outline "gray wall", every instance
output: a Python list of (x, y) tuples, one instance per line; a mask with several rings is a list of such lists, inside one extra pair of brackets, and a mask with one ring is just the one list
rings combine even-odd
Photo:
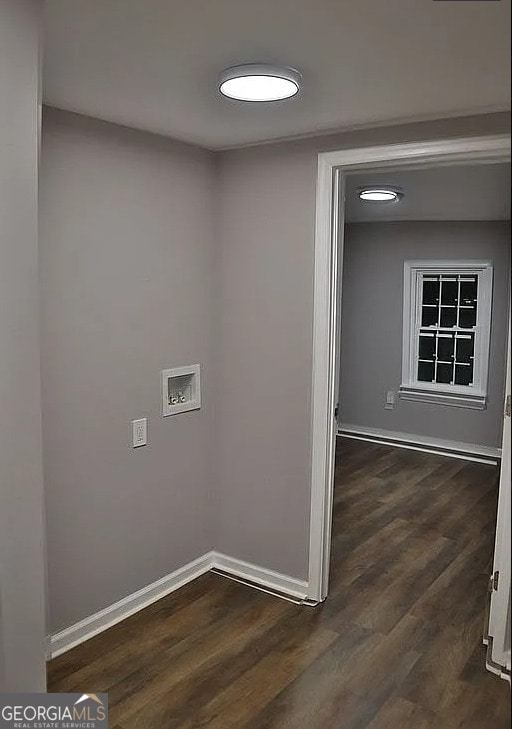
[(219, 306), (220, 328), (217, 360), (219, 397), (216, 409), (217, 466), (219, 475), (218, 508), (215, 543), (222, 551), (298, 578), (307, 577), (310, 497), (310, 429), (315, 193), (318, 152), (330, 149), (508, 131), (509, 115), (488, 116), (362, 131), (283, 144), (273, 144), (223, 153), (219, 162), (219, 250), (222, 260)]
[[(348, 224), (345, 231), (342, 302), (341, 380), (340, 385), (341, 423), (356, 425), (479, 445), (500, 447), (504, 390), (505, 363), (510, 239), (510, 222), (377, 222)], [(396, 394), (395, 409), (384, 410), (387, 390), (398, 392), (401, 379), (403, 285), (403, 264), (406, 259), (475, 259), (492, 261), (494, 268), (493, 300), (487, 409), (482, 411), (400, 400)]]
[[(211, 548), (211, 457), (213, 297), (213, 207), (214, 159), (210, 153), (151, 135), (57, 111), (45, 110), (43, 122), (40, 249), (41, 253), (44, 459), (47, 515), (51, 632), (66, 627), (182, 566)], [(165, 419), (161, 418), (160, 369), (195, 363), (202, 364), (203, 409)], [(130, 420), (148, 416), (148, 447), (131, 449)]]
[(3, 0), (0, 4), (0, 358), (0, 409), (4, 430), (0, 443), (0, 692), (45, 691), (44, 640), (44, 569), (40, 378), (40, 362), (38, 334), (37, 226), (37, 176), (39, 101), (39, 40), (41, 5), (38, 0)]
[[(213, 547), (231, 555), (302, 579), (307, 576), (310, 494), (309, 485), (314, 223), (317, 153), (324, 149), (505, 130), (509, 116), (501, 115), (347, 134), (212, 155), (150, 135), (48, 109), (44, 119), (41, 213), (41, 248), (44, 445), (47, 503), (51, 631), (61, 629), (168, 573)], [(204, 409), (164, 420), (160, 416), (159, 369), (167, 366), (202, 363)], [(129, 420), (149, 416), (149, 447), (133, 450), (129, 446)]]

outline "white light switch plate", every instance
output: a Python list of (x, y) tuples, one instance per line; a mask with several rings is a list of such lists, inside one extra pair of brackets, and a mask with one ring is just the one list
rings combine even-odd
[(388, 391), (386, 396), (386, 400), (385, 409), (390, 409), (388, 410), (394, 409), (395, 399), (395, 392), (393, 391)]
[(132, 447), (134, 448), (146, 445), (147, 443), (147, 418), (132, 420)]

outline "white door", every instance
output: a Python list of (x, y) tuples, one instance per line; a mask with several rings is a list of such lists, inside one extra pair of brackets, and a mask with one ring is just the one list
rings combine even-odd
[(489, 588), (490, 592), (489, 622), (487, 634), (483, 641), (487, 644), (487, 668), (510, 681), (511, 659), (511, 632), (510, 628), (511, 612), (510, 594), (511, 586), (511, 415), (510, 411), (511, 385), (511, 341), (509, 316), (506, 392), (505, 401), (501, 469), (500, 478), (493, 574), (491, 575)]

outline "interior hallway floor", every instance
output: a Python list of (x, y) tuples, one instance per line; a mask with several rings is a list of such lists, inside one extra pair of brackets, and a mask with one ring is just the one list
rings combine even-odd
[(49, 663), (49, 691), (109, 692), (110, 729), (434, 729), (507, 729), (511, 726), (509, 685), (484, 669), (484, 650), (481, 639), (485, 617), (488, 576), (491, 571), (498, 474), (497, 467), (351, 440), (338, 439), (330, 597), (316, 608), (295, 605), (214, 574), (208, 574)]

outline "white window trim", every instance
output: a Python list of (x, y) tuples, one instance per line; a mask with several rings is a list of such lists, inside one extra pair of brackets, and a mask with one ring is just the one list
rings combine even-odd
[[(402, 381), (399, 392), (401, 399), (475, 409), (485, 409), (487, 400), (487, 388), (492, 300), (492, 286), (493, 272), (492, 263), (488, 261), (420, 260), (404, 262), (403, 333), (402, 360)], [(415, 335), (419, 322), (420, 313), (418, 292), (421, 275), (427, 272), (433, 275), (452, 274), (456, 271), (478, 275), (478, 295), (477, 318), (475, 329), (474, 383), (472, 387), (419, 382), (416, 375), (418, 342)]]

